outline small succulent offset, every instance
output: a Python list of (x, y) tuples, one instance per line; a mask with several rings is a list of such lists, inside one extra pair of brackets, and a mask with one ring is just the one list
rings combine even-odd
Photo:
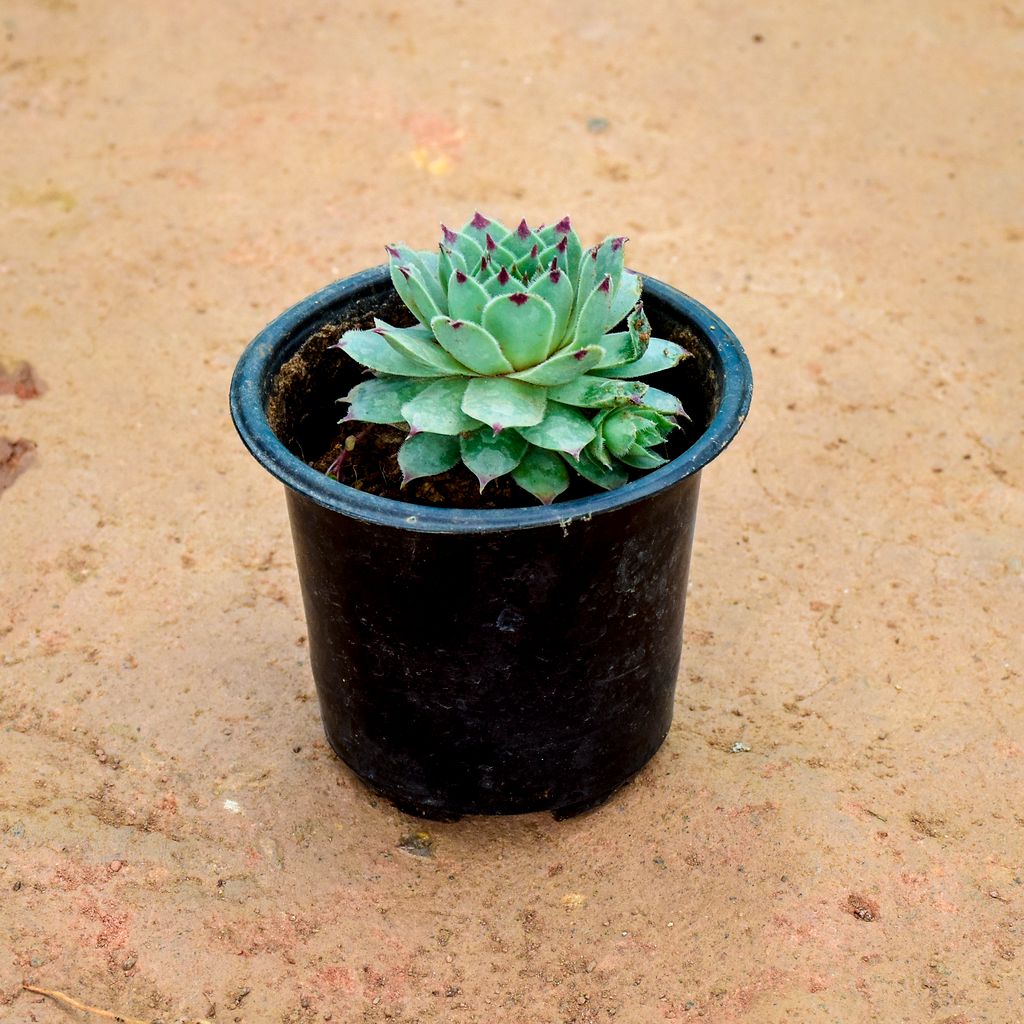
[(546, 504), (569, 487), (569, 467), (594, 484), (610, 490), (627, 482), (630, 469), (651, 470), (667, 461), (655, 451), (685, 414), (679, 399), (636, 378), (675, 366), (689, 353), (673, 342), (653, 338), (640, 301), (642, 278), (623, 267), (624, 237), (611, 237), (585, 252), (568, 218), (533, 231), (524, 220), (512, 230), (477, 213), (458, 233), (444, 227), (438, 252), (416, 251), (400, 244), (387, 247), (393, 287), (419, 323), (410, 327), (395, 327), (376, 319), (374, 329), (346, 331), (337, 346), (376, 375), (351, 389), (347, 421), (400, 425), (409, 429), (398, 456), (404, 483), (451, 469), (461, 460), (477, 477), (481, 490), (491, 481), (510, 472), (515, 483)]

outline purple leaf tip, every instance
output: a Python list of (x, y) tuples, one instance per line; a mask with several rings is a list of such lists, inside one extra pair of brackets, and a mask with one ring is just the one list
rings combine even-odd
[(481, 230), (487, 227), (492, 222), (478, 211), (474, 215), (470, 225), (477, 230)]
[(597, 259), (599, 247), (595, 246), (589, 250), (589, 254), (592, 259), (596, 261)]
[(509, 298), (511, 302), (518, 306), (524, 305), (529, 299), (529, 295), (521, 292), (510, 294)]
[(598, 290), (606, 293), (610, 291), (611, 280), (610, 275), (606, 274), (602, 281), (598, 287)]
[(530, 254), (530, 258), (537, 259), (539, 252), (539, 246), (536, 244), (534, 244), (531, 249)]
[(588, 351), (587, 349), (582, 349), (573, 353), (573, 358), (578, 361), (581, 361), (587, 357)]
[(571, 229), (571, 223), (569, 215), (565, 217), (557, 223), (554, 229), (556, 233), (567, 234)]
[(643, 406), (643, 397), (640, 395), (633, 395), (628, 398), (629, 402), (637, 406)]
[(492, 426), (493, 436), (497, 436), (501, 433), (504, 428), (503, 424), (496, 423), (491, 425)]
[(482, 493), (486, 486), (495, 478), (485, 476), (477, 475), (477, 477), (479, 484), (480, 493)]
[(488, 252), (492, 252), (498, 247), (490, 234), (491, 233), (487, 233), (485, 237), (486, 247)]
[(454, 245), (458, 240), (458, 234), (442, 223), (441, 225), (444, 241), (449, 245)]
[(517, 234), (520, 239), (525, 240), (531, 235), (531, 231), (524, 217), (521, 221), (517, 228)]
[(616, 252), (623, 247), (624, 243), (628, 240), (626, 236), (620, 236), (613, 239), (611, 248), (613, 252)]
[(408, 437), (413, 437), (422, 432), (421, 428), (418, 428), (410, 424), (409, 428)]
[(464, 283), (468, 280), (468, 276), (460, 269), (456, 269), (456, 281), (460, 284)]
[(480, 270), (482, 271), (486, 270), (490, 263), (490, 258), (489, 254), (485, 254), (481, 259)]
[(409, 267), (401, 266), (397, 268), (403, 275), (407, 280), (410, 278), (411, 272)]
[(386, 245), (385, 248), (387, 253), (394, 258), (398, 258), (400, 254), (399, 250), (395, 247), (390, 245)]
[(568, 245), (568, 240), (567, 236), (563, 236), (559, 242), (556, 247), (557, 252), (564, 255), (567, 251)]
[(562, 276), (561, 272), (555, 264), (557, 262), (553, 259), (552, 263), (552, 267), (550, 271), (550, 279), (553, 284), (557, 284)]
[(502, 266), (497, 278), (499, 284), (504, 285), (510, 280), (510, 274), (508, 270), (505, 266)]
[(450, 322), (450, 326), (453, 330), (457, 330), (464, 326), (464, 322), (460, 320), (454, 320)]

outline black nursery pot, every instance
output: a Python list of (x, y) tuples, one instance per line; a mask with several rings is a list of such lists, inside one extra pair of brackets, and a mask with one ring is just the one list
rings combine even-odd
[(680, 396), (691, 418), (684, 451), (666, 465), (612, 492), (560, 503), (490, 511), (429, 507), (382, 498), (340, 484), (306, 465), (329, 447), (338, 413), (334, 400), (349, 390), (335, 350), (324, 353), (314, 390), (286, 398), (288, 428), (275, 435), (266, 409), (277, 371), (324, 325), (354, 317), (366, 319), (394, 298), (386, 268), (375, 268), (331, 285), (283, 313), (254, 339), (239, 361), (231, 385), (231, 413), (243, 441), (262, 466), (284, 483), (308, 627), (310, 654), (327, 738), (337, 753), (365, 783), (410, 813), (436, 818), (551, 810), (564, 817), (598, 805), (646, 764), (669, 731), (681, 652), (683, 615), (701, 469), (731, 441), (746, 416), (753, 388), (749, 364), (735, 336), (714, 314), (689, 297), (651, 278), (644, 278), (644, 308), (657, 336), (679, 339), (694, 355), (655, 382)]

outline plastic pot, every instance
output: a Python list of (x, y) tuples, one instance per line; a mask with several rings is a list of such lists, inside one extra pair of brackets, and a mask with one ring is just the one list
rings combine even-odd
[(231, 385), (231, 415), (244, 442), (260, 464), (284, 483), (308, 627), (310, 656), (327, 738), (338, 755), (365, 783), (404, 810), (426, 817), (452, 819), (466, 813), (503, 814), (545, 810), (566, 817), (599, 804), (643, 767), (659, 748), (670, 726), (681, 653), (684, 606), (701, 471), (730, 442), (745, 418), (753, 389), (749, 364), (733, 333), (700, 303), (653, 279), (644, 278), (645, 309), (657, 335), (681, 338), (694, 355), (656, 382), (679, 395), (692, 418), (686, 449), (668, 464), (616, 490), (553, 505), (494, 510), (463, 510), (421, 506), (382, 498), (340, 484), (309, 467), (302, 459), (327, 448), (338, 414), (334, 399), (347, 392), (353, 368), (339, 368), (337, 352), (325, 352), (313, 385), (287, 399), (286, 428), (272, 429), (266, 409), (278, 370), (326, 323), (370, 317), (394, 296), (384, 267), (335, 282), (279, 316), (254, 339), (239, 361)]

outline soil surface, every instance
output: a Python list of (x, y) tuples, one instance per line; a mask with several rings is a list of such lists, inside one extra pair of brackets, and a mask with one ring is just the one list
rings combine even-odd
[[(0, 389), (0, 436), (19, 463), (0, 498), (0, 1019), (20, 1024), (95, 1020), (20, 987), (29, 981), (115, 1013), (159, 1021), (511, 1024), (798, 1023), (1004, 1024), (1024, 1019), (1024, 650), (1024, 408), (1021, 403), (1021, 161), (1024, 15), (1014, 3), (779, 4), (417, 4), (123, 3), (9, 0), (0, 37), (3, 101), (0, 364), (30, 364), (43, 393), (23, 378)], [(228, 380), (241, 348), (272, 316), (329, 281), (382, 261), (388, 240), (426, 246), (477, 206), (504, 219), (574, 216), (585, 239), (628, 233), (631, 266), (676, 285), (715, 309), (747, 345), (757, 380), (752, 414), (731, 449), (704, 471), (674, 728), (653, 763), (601, 810), (562, 823), (545, 814), (439, 825), (410, 820), (357, 783), (322, 741), (282, 491), (242, 449), (227, 417)]]

